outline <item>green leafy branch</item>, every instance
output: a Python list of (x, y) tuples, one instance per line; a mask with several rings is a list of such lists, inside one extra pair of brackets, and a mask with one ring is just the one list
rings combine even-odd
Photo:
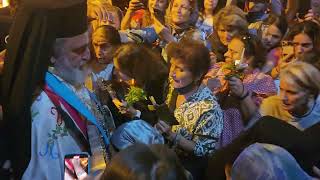
[(143, 89), (136, 87), (132, 86), (129, 88), (129, 92), (125, 95), (125, 101), (129, 104), (127, 105), (132, 105), (137, 102), (143, 100), (147, 100), (147, 96)]

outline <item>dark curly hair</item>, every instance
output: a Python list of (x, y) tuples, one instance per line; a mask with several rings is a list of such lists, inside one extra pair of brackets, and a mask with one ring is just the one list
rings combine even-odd
[(206, 74), (210, 66), (210, 59), (209, 50), (206, 48), (202, 42), (189, 39), (185, 39), (177, 43), (173, 43), (169, 44), (167, 48), (167, 52), (169, 59), (174, 58), (179, 59), (183, 62), (182, 63), (186, 65), (191, 72), (194, 78), (195, 77), (200, 77), (200, 81), (202, 79), (205, 74)]
[(145, 45), (141, 44), (127, 43), (129, 44), (124, 44), (119, 47), (115, 53), (114, 57), (117, 61), (120, 67), (121, 71), (130, 77), (134, 78), (139, 85), (143, 86), (147, 82), (152, 80), (156, 80), (160, 76), (164, 74), (168, 74), (168, 70), (165, 62), (161, 59), (160, 55), (155, 52), (150, 48)]

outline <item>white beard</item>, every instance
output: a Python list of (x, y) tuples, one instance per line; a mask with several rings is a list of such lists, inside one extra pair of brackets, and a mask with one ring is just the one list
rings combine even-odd
[[(78, 67), (72, 67), (65, 66), (62, 64), (57, 64), (55, 65), (55, 69), (57, 73), (62, 79), (71, 84), (75, 86), (81, 85), (84, 84), (87, 77), (92, 71), (89, 65), (87, 62)], [(55, 62), (58, 63), (60, 62)]]

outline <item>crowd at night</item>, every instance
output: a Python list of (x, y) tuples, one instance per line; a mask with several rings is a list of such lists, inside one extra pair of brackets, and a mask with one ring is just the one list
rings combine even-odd
[(0, 180), (22, 180), (76, 180), (242, 180), (303, 180), (320, 179), (320, 117), (320, 0), (21, 0), (1, 0), (0, 6)]

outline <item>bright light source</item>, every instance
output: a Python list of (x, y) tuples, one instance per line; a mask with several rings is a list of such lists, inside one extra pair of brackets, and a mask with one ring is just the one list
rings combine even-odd
[(7, 0), (2, 0), (2, 7), (5, 7), (9, 5), (9, 1)]

